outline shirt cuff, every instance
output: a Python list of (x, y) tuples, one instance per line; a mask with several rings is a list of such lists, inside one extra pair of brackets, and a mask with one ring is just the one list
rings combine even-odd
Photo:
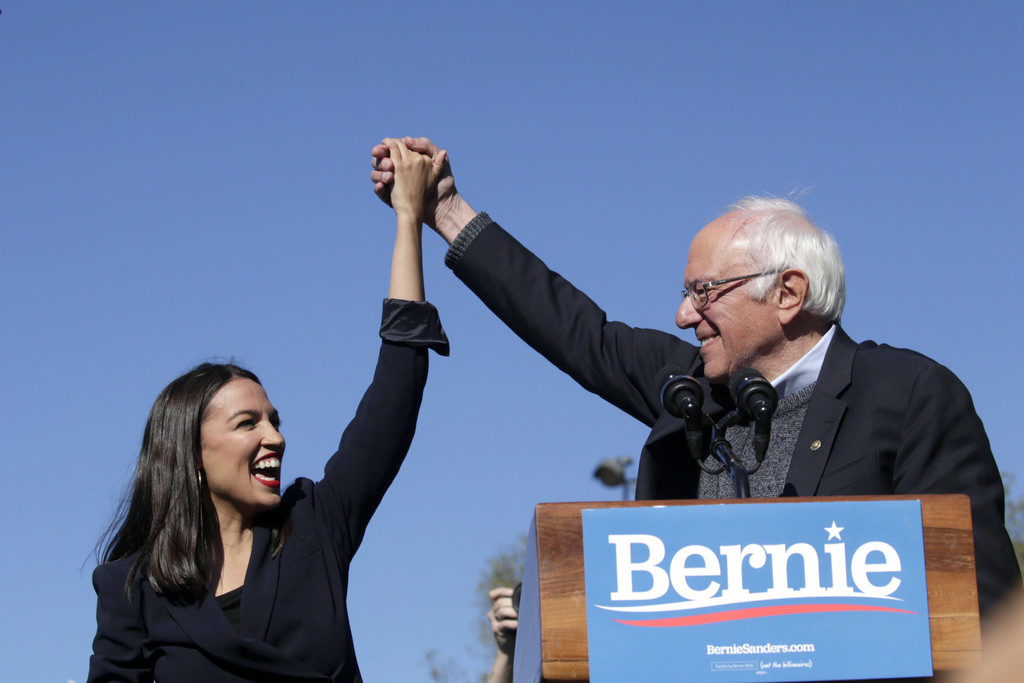
[(449, 343), (441, 324), (437, 310), (433, 305), (427, 302), (416, 302), (398, 299), (385, 299), (383, 303), (380, 337), (383, 340), (416, 348), (430, 348), (440, 355), (449, 356)]
[(461, 260), (465, 252), (476, 237), (487, 227), (493, 222), (487, 213), (481, 212), (476, 215), (459, 233), (451, 245), (445, 256), (444, 262), (447, 267), (454, 270)]

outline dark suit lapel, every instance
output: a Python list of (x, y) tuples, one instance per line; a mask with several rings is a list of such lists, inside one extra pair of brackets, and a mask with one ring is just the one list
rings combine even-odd
[(794, 496), (813, 496), (817, 491), (824, 468), (831, 454), (835, 438), (847, 408), (847, 403), (840, 396), (850, 384), (854, 357), (857, 350), (857, 344), (837, 325), (833, 339), (827, 352), (796, 443), (783, 495)]
[(326, 677), (305, 664), (286, 655), (267, 643), (238, 635), (233, 630), (213, 596), (208, 593), (199, 604), (187, 605), (174, 605), (160, 598), (171, 617), (193, 642), (208, 658), (219, 666), (238, 675), (255, 680), (302, 680), (325, 681)]
[(171, 617), (193, 642), (203, 650), (212, 653), (221, 653), (232, 648), (237, 637), (213, 595), (208, 590), (199, 602), (185, 605), (174, 604), (161, 597), (157, 600), (164, 606)]
[(271, 532), (266, 527), (258, 526), (254, 529), (252, 553), (246, 575), (240, 611), (241, 631), (242, 636), (259, 640), (265, 640), (278, 590), (281, 560), (280, 552), (277, 557), (272, 557)]
[[(304, 663), (296, 660), (264, 641), (277, 595), (282, 551), (277, 557), (271, 557), (270, 532), (265, 527), (255, 527), (252, 554), (247, 571), (240, 610), (241, 634), (235, 632), (212, 594), (208, 592), (199, 603), (187, 605), (174, 605), (163, 599), (159, 599), (173, 619), (196, 645), (213, 660), (226, 664), (228, 668), (254, 676), (269, 676), (276, 680), (326, 680), (325, 676)], [(294, 540), (289, 541), (289, 550), (293, 550)]]

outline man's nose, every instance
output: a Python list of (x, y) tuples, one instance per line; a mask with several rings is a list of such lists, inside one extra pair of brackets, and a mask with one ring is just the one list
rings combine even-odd
[(685, 296), (676, 313), (675, 322), (679, 328), (684, 329), (695, 327), (701, 321), (701, 315), (695, 308), (691, 299), (689, 296)]

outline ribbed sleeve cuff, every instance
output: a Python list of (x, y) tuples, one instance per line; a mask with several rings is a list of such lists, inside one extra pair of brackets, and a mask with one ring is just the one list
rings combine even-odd
[(451, 245), (445, 256), (444, 262), (447, 267), (454, 270), (461, 260), (465, 252), (474, 239), (490, 224), (493, 222), (487, 213), (481, 212), (476, 215), (459, 233)]
[(441, 324), (437, 310), (433, 305), (427, 302), (416, 302), (397, 299), (385, 299), (383, 303), (380, 337), (386, 341), (416, 348), (428, 348), (443, 356), (449, 356), (449, 343)]

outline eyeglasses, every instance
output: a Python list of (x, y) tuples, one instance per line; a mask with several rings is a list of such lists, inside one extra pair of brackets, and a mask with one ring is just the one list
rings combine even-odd
[(688, 296), (696, 310), (701, 310), (708, 304), (709, 298), (709, 293), (712, 289), (728, 283), (748, 279), (769, 275), (777, 274), (780, 270), (772, 270), (723, 279), (708, 282), (694, 281), (688, 288), (684, 288), (681, 292), (683, 300)]

